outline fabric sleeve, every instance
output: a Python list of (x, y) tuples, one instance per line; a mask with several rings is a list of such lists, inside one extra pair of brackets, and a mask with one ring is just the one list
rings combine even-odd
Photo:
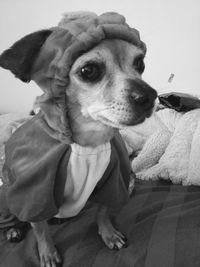
[(54, 186), (58, 168), (61, 164), (61, 160), (66, 152), (70, 147), (49, 136), (42, 128), (40, 123), (40, 119), (36, 116), (31, 120), (26, 123), (16, 131), (6, 144), (6, 161), (3, 169), (4, 177), (4, 182), (8, 183), (9, 187), (7, 191), (7, 204), (11, 213), (15, 215), (20, 221), (30, 221), (35, 222), (48, 219), (55, 215), (58, 211), (58, 208), (55, 202), (54, 193)]

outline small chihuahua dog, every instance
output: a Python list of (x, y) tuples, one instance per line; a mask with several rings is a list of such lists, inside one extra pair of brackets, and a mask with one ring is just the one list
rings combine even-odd
[[(88, 191), (84, 186), (80, 189), (88, 194), (81, 205), (79, 200), (74, 204), (74, 197), (71, 204), (62, 203), (58, 213), (59, 218), (74, 216), (81, 210), (101, 178), (94, 178), (99, 172), (103, 175), (111, 158), (110, 142), (118, 135), (118, 130), (124, 126), (139, 124), (152, 114), (157, 94), (155, 90), (142, 80), (141, 76), (144, 70), (145, 45), (140, 41), (138, 32), (127, 25), (121, 15), (114, 13), (106, 13), (100, 16), (80, 14), (75, 18), (69, 16), (57, 27), (32, 34), (23, 38), (2, 54), (0, 58), (0, 65), (5, 68), (11, 70), (17, 77), (26, 82), (32, 79), (42, 88), (46, 95), (42, 97), (40, 102), (41, 108), (40, 114), (50, 127), (55, 114), (51, 104), (47, 114), (44, 103), (49, 103), (47, 99), (53, 99), (52, 104), (59, 99), (61, 93), (56, 94), (58, 86), (64, 86), (63, 96), (67, 101), (61, 101), (63, 114), (67, 117), (72, 141), (70, 145), (73, 152), (76, 147), (83, 149), (89, 149), (89, 154), (95, 154), (96, 149), (105, 145), (107, 150), (93, 168), (96, 171), (87, 170), (87, 177), (82, 184), (87, 184), (90, 175), (92, 180), (88, 184), (93, 184)], [(61, 258), (49, 233), (47, 219), (30, 221), (38, 243), (38, 250), (42, 267), (56, 266), (61, 263)], [(111, 249), (120, 249), (126, 245), (126, 237), (112, 225), (107, 205), (100, 205), (97, 217), (98, 229), (103, 241)], [(82, 163), (78, 167), (70, 157), (67, 169), (72, 177), (67, 179), (70, 190), (64, 191), (68, 200), (79, 185), (76, 180), (81, 178), (81, 172), (73, 177)], [(12, 227), (7, 232), (7, 239), (12, 240), (18, 233), (16, 228)], [(49, 44), (55, 31), (57, 35), (54, 39), (56, 46), (51, 50)], [(124, 171), (120, 163), (120, 157), (125, 158), (124, 154), (119, 154), (119, 160), (116, 166)], [(64, 119), (60, 115), (58, 127), (64, 125)], [(67, 43), (69, 32), (73, 37)], [(80, 43), (79, 49), (76, 43), (82, 40), (86, 41)], [(41, 72), (45, 72), (45, 78), (41, 76)], [(62, 58), (67, 58), (63, 65)], [(28, 128), (25, 123), (22, 128)], [(54, 135), (53, 139), (60, 139)], [(59, 43), (63, 44), (58, 49)], [(36, 138), (33, 133), (31, 138)], [(88, 35), (84, 38), (83, 33)], [(54, 127), (55, 131), (59, 128)], [(102, 28), (104, 32), (102, 36)], [(66, 31), (68, 35), (64, 35)]]

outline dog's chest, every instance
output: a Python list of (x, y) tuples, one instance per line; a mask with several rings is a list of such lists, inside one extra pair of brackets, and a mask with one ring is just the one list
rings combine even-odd
[(64, 195), (64, 202), (59, 209), (59, 213), (55, 217), (72, 217), (78, 214), (85, 205), (89, 197), (93, 191), (95, 187), (98, 182), (102, 177), (109, 164), (110, 160), (111, 152), (111, 146), (109, 142), (102, 145), (100, 145), (94, 148), (90, 147), (84, 147), (74, 143), (71, 146), (71, 150), (72, 150), (67, 167), (67, 175), (65, 184)]

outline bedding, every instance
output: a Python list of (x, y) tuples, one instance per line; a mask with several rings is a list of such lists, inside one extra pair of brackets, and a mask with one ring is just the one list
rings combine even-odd
[[(166, 180), (170, 179), (175, 184), (180, 183), (184, 185), (200, 185), (200, 138), (199, 140), (200, 132), (200, 109), (196, 109), (185, 113), (180, 113), (171, 109), (165, 109), (157, 111), (151, 118), (146, 120), (143, 124), (125, 129), (121, 132), (124, 139), (131, 147), (134, 152), (139, 150), (138, 155), (131, 161), (132, 170), (136, 175), (137, 178), (145, 180), (157, 180), (161, 178)], [(142, 144), (141, 145), (138, 150), (138, 144)]]
[[(200, 261), (200, 191), (199, 187), (192, 186), (186, 187), (175, 185), (167, 181), (143, 181), (136, 179), (134, 192), (131, 197), (129, 202), (121, 211), (116, 219), (116, 223), (119, 229), (125, 233), (129, 241), (128, 247), (118, 251), (109, 250), (103, 243), (97, 233), (97, 227), (95, 223), (96, 207), (89, 205), (82, 211), (80, 215), (72, 219), (68, 219), (65, 223), (58, 225), (51, 224), (50, 229), (56, 244), (63, 258), (64, 267), (142, 267), (199, 267)], [(4, 240), (0, 241), (0, 267), (38, 267), (39, 264), (35, 236), (30, 228), (25, 239), (19, 243), (9, 243)]]

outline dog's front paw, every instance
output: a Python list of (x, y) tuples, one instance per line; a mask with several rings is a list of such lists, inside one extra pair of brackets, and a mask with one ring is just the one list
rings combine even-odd
[(38, 244), (39, 253), (40, 259), (40, 266), (43, 267), (54, 267), (61, 266), (61, 259), (59, 254), (57, 250), (54, 245), (46, 243), (47, 244), (43, 243), (44, 244)]
[(127, 247), (127, 240), (125, 236), (120, 232), (115, 229), (112, 225), (113, 224), (108, 224), (110, 225), (105, 225), (99, 229), (99, 233), (101, 236), (103, 240), (107, 247), (111, 249), (118, 250), (124, 247)]

